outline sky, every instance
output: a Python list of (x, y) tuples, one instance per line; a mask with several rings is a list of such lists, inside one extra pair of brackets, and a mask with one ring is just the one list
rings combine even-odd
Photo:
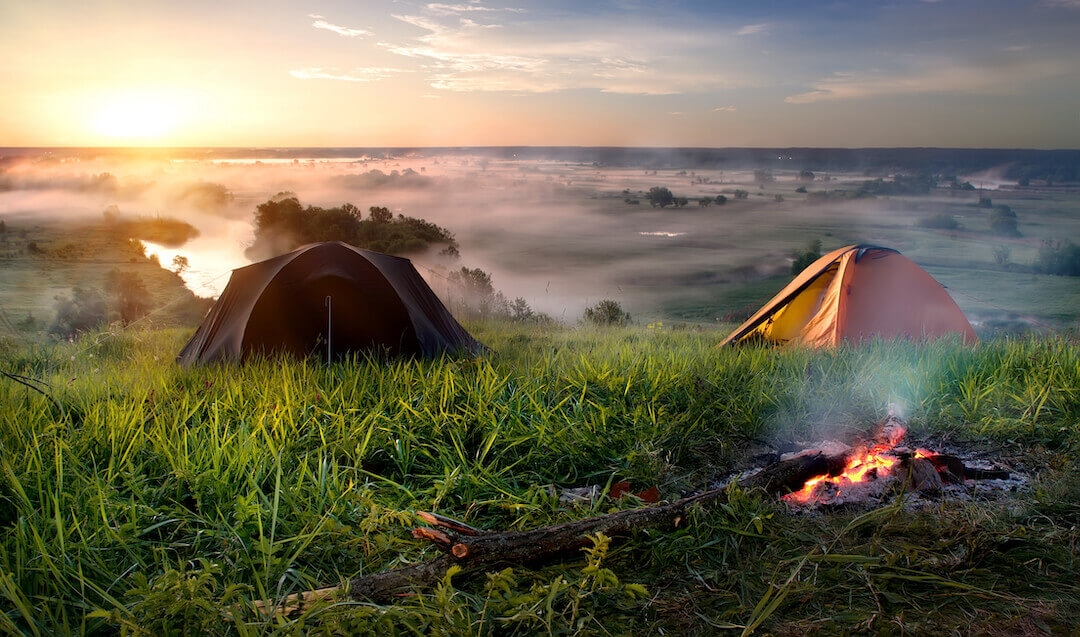
[(1080, 0), (873, 0), (724, 2), (720, 1), (410, 0), (215, 1), (5, 0), (0, 5), (0, 146), (243, 146), (362, 147), (547, 145), (705, 147), (916, 147), (1079, 148), (1080, 141)]

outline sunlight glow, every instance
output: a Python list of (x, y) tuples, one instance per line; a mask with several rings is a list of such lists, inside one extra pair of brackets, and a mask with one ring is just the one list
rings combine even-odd
[(110, 97), (99, 109), (95, 117), (93, 127), (96, 133), (105, 137), (128, 139), (159, 139), (175, 124), (178, 114), (176, 108), (160, 97), (137, 94), (127, 94)]

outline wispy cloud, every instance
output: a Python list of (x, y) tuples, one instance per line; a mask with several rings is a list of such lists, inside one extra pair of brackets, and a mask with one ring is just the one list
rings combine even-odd
[(905, 94), (964, 93), (991, 94), (1008, 94), (1020, 92), (1022, 83), (1017, 79), (1032, 80), (1056, 76), (1069, 68), (1058, 63), (1020, 62), (987, 66), (966, 66), (944, 63), (911, 70), (891, 72), (840, 72), (812, 84), (812, 90), (786, 97), (785, 102), (793, 104), (804, 104), (813, 102), (869, 98)]
[(770, 26), (768, 23), (759, 23), (755, 24), (751, 24), (741, 27), (736, 33), (737, 36), (747, 36), (760, 34), (766, 32)]
[(333, 24), (326, 21), (321, 15), (313, 14), (307, 16), (315, 21), (311, 24), (314, 28), (327, 30), (346, 37), (353, 37), (370, 35), (371, 31), (364, 29), (351, 28)]
[(714, 112), (734, 112), (737, 110), (735, 106), (731, 105), (726, 106), (716, 107), (711, 110)]
[[(394, 18), (423, 30), (423, 34), (404, 41), (378, 43), (392, 53), (418, 60), (432, 87), (452, 91), (504, 91), (514, 93), (532, 93), (582, 89), (628, 94), (670, 94), (730, 84), (726, 75), (715, 67), (697, 64), (697, 57), (681, 55), (679, 50), (690, 39), (684, 29), (676, 33), (651, 24), (615, 25), (605, 22), (552, 32), (550, 24), (542, 21), (510, 20), (505, 26), (478, 23), (458, 15), (431, 10), (418, 14), (393, 14)], [(627, 44), (649, 38), (653, 47)], [(659, 48), (664, 54), (650, 55), (648, 48)], [(712, 34), (702, 40), (712, 42)]]
[(313, 68), (292, 70), (288, 73), (293, 77), (299, 79), (322, 79), (355, 82), (369, 82), (390, 77), (398, 73), (409, 72), (408, 70), (392, 68), (383, 68), (362, 67), (343, 72), (332, 69)]
[(470, 12), (491, 12), (496, 11), (496, 9), (477, 4), (455, 4), (431, 3), (426, 5), (427, 9), (437, 13), (442, 13), (446, 14)]
[(1054, 7), (1075, 8), (1080, 8), (1080, 0), (1044, 0), (1043, 4)]

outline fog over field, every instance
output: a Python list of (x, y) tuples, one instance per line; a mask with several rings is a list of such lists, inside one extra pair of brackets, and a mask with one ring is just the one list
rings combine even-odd
[[(387, 206), (396, 214), (422, 218), (451, 230), (460, 245), (460, 259), (439, 255), (436, 248), (409, 256), (443, 299), (454, 296), (445, 275), (464, 266), (483, 269), (509, 298), (523, 297), (535, 308), (561, 320), (576, 321), (584, 307), (604, 298), (616, 299), (641, 318), (684, 318), (704, 322), (737, 319), (773, 294), (789, 278), (790, 254), (819, 239), (826, 250), (850, 243), (875, 243), (899, 249), (938, 276), (953, 277), (991, 259), (991, 244), (1010, 244), (1013, 261), (1030, 260), (1048, 233), (1045, 227), (1010, 240), (982, 236), (985, 212), (976, 207), (980, 197), (1038, 199), (1034, 192), (1018, 192), (1001, 164), (955, 177), (958, 183), (969, 181), (977, 190), (938, 187), (920, 196), (809, 199), (815, 191), (852, 191), (869, 178), (892, 175), (888, 170), (843, 166), (799, 180), (802, 162), (781, 153), (769, 159), (768, 180), (755, 179), (755, 161), (697, 162), (662, 153), (641, 153), (623, 161), (587, 161), (588, 157), (458, 151), (419, 150), (384, 153), (278, 151), (273, 154), (235, 150), (194, 158), (188, 153), (60, 153), (23, 151), (0, 163), (0, 218), (14, 225), (98, 220), (107, 208), (125, 217), (172, 217), (191, 223), (199, 235), (179, 246), (143, 242), (165, 267), (179, 254), (191, 263), (182, 275), (188, 287), (200, 296), (216, 296), (227, 282), (229, 270), (252, 262), (244, 250), (252, 244), (254, 207), (281, 192), (293, 193), (304, 206), (336, 207), (350, 202), (366, 213), (370, 206)], [(941, 213), (960, 219), (960, 230), (952, 233), (914, 229), (918, 219)], [(657, 185), (688, 201), (684, 207), (651, 207), (644, 194)], [(700, 206), (700, 198), (726, 196), (727, 204)], [(1065, 202), (1050, 213), (1067, 216), (1076, 203)], [(1038, 309), (1015, 304), (1007, 309), (1017, 313), (1038, 313)], [(743, 199), (735, 199), (735, 190), (747, 191)], [(1036, 220), (1022, 214), (1021, 225)], [(964, 307), (978, 314), (988, 308)]]

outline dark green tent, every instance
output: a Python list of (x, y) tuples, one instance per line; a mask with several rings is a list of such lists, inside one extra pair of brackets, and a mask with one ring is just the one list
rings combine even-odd
[(283, 353), (299, 357), (313, 355), (334, 357), (353, 352), (384, 351), (392, 355), (429, 357), (445, 351), (480, 352), (483, 348), (450, 314), (408, 259), (361, 249), (341, 242), (308, 243), (292, 252), (234, 270), (226, 287), (192, 338), (179, 353), (178, 360), (183, 366), (214, 362), (241, 362), (253, 355)]

